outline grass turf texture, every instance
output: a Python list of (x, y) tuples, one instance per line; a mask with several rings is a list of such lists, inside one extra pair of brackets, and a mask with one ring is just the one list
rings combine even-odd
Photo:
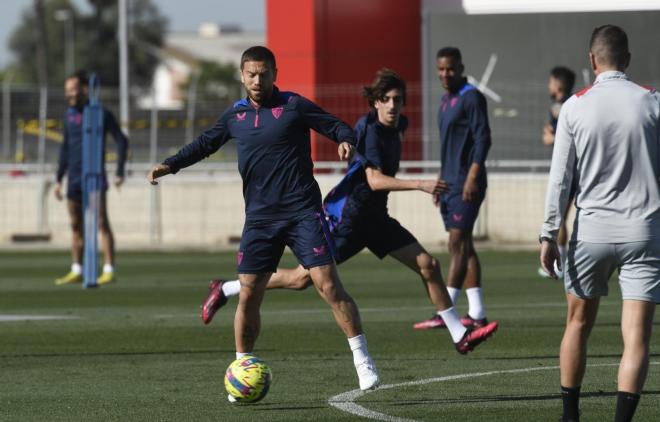
[[(327, 307), (312, 288), (304, 292), (268, 291), (262, 309), (262, 330), (255, 353), (268, 362), (275, 378), (267, 398), (255, 405), (237, 406), (227, 403), (223, 383), (223, 372), (234, 357), (233, 330), (234, 297), (216, 316), (211, 326), (203, 326), (198, 314), (210, 277), (233, 275), (234, 253), (120, 253), (118, 260), (118, 284), (85, 291), (78, 286), (54, 286), (52, 280), (68, 269), (67, 253), (1, 253), (0, 258), (0, 314), (73, 316), (71, 320), (0, 322), (0, 420), (15, 421), (191, 421), (212, 420), (235, 421), (345, 421), (361, 419), (328, 406), (328, 397), (358, 388), (349, 348)], [(501, 330), (469, 356), (457, 355), (445, 330), (413, 331), (412, 324), (433, 314), (418, 277), (390, 258), (382, 261), (363, 253), (339, 268), (345, 285), (360, 307), (369, 347), (379, 367), (383, 383), (390, 384), (452, 375), (524, 368), (542, 368), (558, 365), (557, 351), (563, 330), (565, 308), (561, 283), (536, 276), (537, 252), (482, 252), (481, 256), (485, 283), (485, 296), (489, 318), (499, 320)], [(557, 421), (561, 409), (557, 369), (518, 373), (508, 373), (375, 391), (355, 401), (368, 409), (402, 418), (424, 421)], [(617, 283), (611, 283), (611, 296), (604, 299), (589, 347), (589, 364), (618, 363), (621, 347), (619, 323), (620, 305)], [(583, 388), (582, 411), (584, 421), (611, 420), (614, 410), (617, 366), (589, 367)], [(660, 365), (652, 365), (637, 415), (637, 421), (657, 420), (660, 403)], [(660, 341), (656, 322), (651, 361), (660, 361)], [(460, 297), (459, 312), (466, 312), (466, 297)], [(282, 264), (293, 265), (292, 255), (285, 255)]]

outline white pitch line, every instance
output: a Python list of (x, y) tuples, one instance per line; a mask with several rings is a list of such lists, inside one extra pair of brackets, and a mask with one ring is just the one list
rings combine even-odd
[[(413, 419), (402, 418), (385, 414), (368, 409), (354, 402), (357, 399), (367, 394), (382, 390), (411, 386), (422, 385), (439, 382), (501, 374), (510, 374), (523, 373), (555, 369), (559, 369), (559, 366), (551, 366), (549, 367), (535, 367), (506, 370), (482, 372), (462, 374), (418, 380), (393, 384), (382, 385), (375, 390), (365, 392), (358, 389), (336, 395), (328, 399), (328, 404), (340, 410), (357, 416), (375, 420), (390, 422), (421, 422)], [(612, 363), (608, 364), (589, 364), (588, 367), (597, 367), (618, 366), (620, 363)], [(650, 362), (650, 365), (658, 365), (660, 362)]]
[(8, 322), (31, 321), (35, 321), (58, 320), (65, 320), (80, 319), (76, 316), (69, 316), (47, 315), (6, 315), (0, 314), (0, 322)]

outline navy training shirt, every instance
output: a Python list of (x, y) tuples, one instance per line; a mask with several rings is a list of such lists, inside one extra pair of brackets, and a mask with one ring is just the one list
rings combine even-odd
[(319, 187), (313, 176), (313, 163), (311, 157), (310, 128), (336, 142), (348, 142), (355, 145), (355, 138), (352, 128), (304, 97), (291, 92), (281, 92), (275, 87), (271, 98), (265, 103), (256, 108), (247, 98), (237, 101), (222, 114), (213, 127), (206, 130), (191, 143), (185, 146), (175, 155), (162, 162), (174, 173), (209, 156), (231, 139), (236, 140), (239, 172), (243, 180), (243, 192), (246, 210), (246, 219), (283, 219), (295, 217), (305, 212), (321, 212), (321, 195)]
[[(408, 120), (404, 115), (400, 116), (397, 128), (389, 128), (378, 121), (377, 112), (373, 110), (356, 121), (355, 130), (357, 141), (357, 150), (366, 160), (366, 165), (377, 169), (387, 176), (394, 177), (399, 169), (402, 136), (408, 125)], [(361, 210), (370, 210), (376, 212), (387, 212), (387, 203), (389, 191), (372, 191), (366, 180), (354, 189), (352, 202), (358, 202)]]
[[(61, 182), (66, 172), (68, 180), (67, 182), (69, 186), (81, 185), (82, 180), (82, 149), (83, 135), (82, 130), (83, 110), (75, 107), (69, 107), (65, 113), (64, 122), (64, 139), (60, 150), (59, 161), (56, 177), (57, 181)], [(105, 151), (105, 138), (108, 132), (112, 135), (115, 141), (117, 150), (117, 162), (116, 175), (123, 178), (125, 171), (125, 165), (128, 147), (128, 141), (119, 126), (113, 114), (108, 110), (104, 108), (104, 119), (103, 128), (104, 133), (102, 150)], [(105, 153), (102, 153), (102, 160), (103, 170), (105, 173)]]
[(481, 165), (481, 170), (476, 181), (481, 189), (485, 189), (487, 185), (485, 162), (491, 143), (491, 138), (488, 120), (486, 99), (478, 89), (464, 80), (463, 85), (456, 93), (447, 93), (442, 97), (438, 113), (438, 124), (441, 142), (441, 177), (450, 184), (450, 192), (461, 192), (470, 167), (474, 163)]

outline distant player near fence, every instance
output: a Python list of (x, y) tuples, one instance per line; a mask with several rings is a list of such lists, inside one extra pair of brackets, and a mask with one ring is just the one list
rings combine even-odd
[[(83, 279), (82, 268), (84, 228), (83, 207), (83, 120), (84, 110), (88, 102), (88, 76), (86, 71), (79, 71), (65, 80), (65, 94), (68, 106), (64, 119), (64, 138), (60, 151), (54, 194), (59, 201), (64, 198), (62, 182), (66, 175), (67, 181), (67, 207), (71, 223), (72, 237), (71, 249), (72, 259), (71, 269), (68, 274), (55, 280), (56, 285), (81, 283)], [(117, 151), (117, 165), (114, 183), (117, 188), (123, 184), (128, 145), (128, 140), (121, 130), (113, 114), (104, 108), (102, 124), (101, 167), (102, 171), (98, 220), (104, 260), (103, 272), (96, 282), (100, 285), (115, 281), (114, 267), (115, 263), (114, 237), (109, 220), (107, 210), (106, 192), (109, 186), (104, 169), (105, 134), (111, 133), (116, 143)]]

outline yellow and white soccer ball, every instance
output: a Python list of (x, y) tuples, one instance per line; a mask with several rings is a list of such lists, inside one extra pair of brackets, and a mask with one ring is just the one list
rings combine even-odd
[(224, 381), (227, 393), (237, 402), (242, 403), (254, 403), (264, 398), (268, 392), (272, 379), (272, 374), (270, 369), (266, 363), (254, 356), (250, 355), (246, 355), (232, 362), (226, 370)]

